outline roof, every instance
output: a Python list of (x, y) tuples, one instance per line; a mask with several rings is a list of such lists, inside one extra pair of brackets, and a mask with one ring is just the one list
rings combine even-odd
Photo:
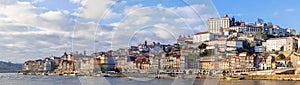
[(267, 40), (277, 40), (282, 39), (286, 39), (288, 37), (282, 37), (278, 38), (271, 38)]
[(211, 32), (199, 32), (193, 35), (197, 35), (202, 34), (207, 34)]
[(193, 38), (184, 37), (176, 39), (179, 41), (192, 40), (193, 40)]

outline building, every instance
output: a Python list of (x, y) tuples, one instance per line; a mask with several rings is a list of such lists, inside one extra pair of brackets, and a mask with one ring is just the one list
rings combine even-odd
[(200, 32), (193, 35), (193, 43), (197, 43), (207, 41), (213, 40), (215, 37), (213, 33), (207, 32)]
[(229, 63), (229, 68), (234, 71), (246, 71), (255, 70), (254, 63), (254, 57), (255, 59), (256, 55), (249, 55), (245, 52), (243, 52), (238, 55), (234, 55), (230, 57), (228, 61)]
[(300, 39), (298, 38), (297, 37), (298, 45), (298, 49), (300, 49)]
[[(212, 40), (204, 43), (208, 45), (206, 48), (207, 49), (212, 49), (219, 48), (218, 51), (223, 52), (228, 51), (226, 52), (231, 52), (233, 53), (237, 51), (237, 48), (243, 48), (243, 41), (241, 40), (230, 40), (228, 41), (224, 39), (219, 39), (221, 40)], [(230, 55), (232, 54), (227, 54)]]
[(177, 39), (177, 43), (181, 45), (188, 44), (192, 44), (193, 42), (193, 38), (189, 36), (187, 37), (181, 37), (181, 36)]
[(237, 32), (244, 33), (261, 33), (263, 31), (263, 27), (261, 26), (255, 26), (248, 25), (244, 26), (235, 26), (229, 27), (229, 30), (233, 30)]
[(286, 38), (287, 40), (287, 42), (285, 46), (284, 46), (286, 51), (296, 51), (298, 48), (298, 39), (295, 38), (297, 37), (290, 37)]
[(291, 56), (291, 62), (292, 62), (294, 67), (300, 67), (300, 49), (298, 49), (298, 51), (294, 53), (295, 54)]
[(243, 41), (238, 40), (234, 40), (232, 41), (228, 41), (226, 42), (227, 46), (231, 47), (242, 48), (243, 46)]
[(255, 46), (254, 49), (255, 52), (258, 53), (264, 53), (266, 50), (267, 49), (263, 46)]
[(150, 69), (154, 70), (158, 70), (159, 68), (159, 60), (161, 59), (152, 57), (151, 59), (150, 57)]
[(33, 71), (33, 67), (34, 61), (28, 60), (30, 61), (26, 61), (23, 65), (23, 71)]
[[(95, 64), (90, 62), (91, 60), (88, 58), (83, 58), (79, 60), (80, 62), (80, 66), (79, 71), (83, 73), (89, 73), (93, 72), (92, 68), (91, 67), (92, 65), (90, 64)], [(91, 59), (93, 59), (92, 57)]]
[[(223, 30), (226, 29), (228, 29), (230, 26), (231, 21), (229, 17), (228, 16), (228, 15), (223, 16), (225, 17), (219, 18), (212, 18), (208, 19), (208, 31), (211, 33), (218, 35), (222, 35), (223, 34)], [(233, 21), (234, 23), (234, 20)]]
[(54, 64), (54, 60), (49, 60), (51, 59), (47, 58), (44, 60), (44, 64), (43, 68), (44, 66), (43, 70), (45, 71), (49, 71), (53, 69), (52, 68), (51, 66), (53, 62)]
[(266, 44), (265, 48), (266, 46), (266, 51), (292, 51), (298, 48), (298, 41), (295, 39), (291, 37), (282, 37), (280, 38), (271, 38), (267, 40), (265, 46)]
[(269, 70), (272, 68), (272, 64), (273, 60), (272, 62), (273, 58), (272, 56), (268, 56), (266, 60), (266, 69)]

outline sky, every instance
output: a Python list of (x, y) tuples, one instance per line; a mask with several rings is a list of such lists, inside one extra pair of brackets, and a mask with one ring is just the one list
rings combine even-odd
[(0, 0), (0, 60), (5, 61), (9, 61), (18, 63), (22, 63), (28, 60), (40, 59), (51, 56), (60, 56), (65, 52), (81, 52), (85, 51), (89, 54), (100, 51), (111, 50), (115, 50), (119, 48), (124, 48), (132, 45), (136, 45), (145, 41), (152, 42), (160, 42), (166, 44), (171, 44), (176, 42), (176, 38), (180, 35), (188, 36), (203, 31), (207, 31), (207, 19), (209, 18), (222, 16), (227, 13), (230, 16), (235, 16), (237, 20), (243, 20), (250, 23), (255, 21), (257, 18), (261, 18), (266, 22), (273, 22), (273, 24), (283, 27), (293, 28), (300, 31), (297, 23), (300, 7), (296, 5), (297, 1), (276, 1), (271, 2), (266, 0), (255, 0), (250, 2), (246, 1), (220, 0), (139, 0)]
[(278, 0), (274, 1), (268, 0), (253, 0), (249, 1), (237, 0), (213, 0), (213, 2), (218, 11), (220, 15), (228, 14), (230, 17), (235, 16), (236, 19), (254, 23), (258, 18), (260, 18), (264, 20), (264, 22), (271, 22), (275, 25), (279, 25), (280, 27), (287, 28), (291, 28), (296, 29), (298, 34), (300, 31), (300, 26), (299, 22), (300, 18), (300, 6), (298, 6), (299, 0)]

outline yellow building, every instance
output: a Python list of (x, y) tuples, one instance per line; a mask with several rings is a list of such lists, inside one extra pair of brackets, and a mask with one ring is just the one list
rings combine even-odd
[(90, 61), (90, 67), (93, 72), (95, 65), (94, 67), (95, 62), (94, 58), (91, 58)]
[(229, 69), (229, 62), (223, 61), (221, 62), (220, 63), (220, 69)]
[(211, 61), (202, 61), (201, 64), (202, 69), (211, 69), (212, 65), (211, 67)]

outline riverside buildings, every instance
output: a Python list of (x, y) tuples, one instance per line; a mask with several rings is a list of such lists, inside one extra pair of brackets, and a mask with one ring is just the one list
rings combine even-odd
[[(276, 69), (276, 64), (278, 55), (274, 53), (270, 56), (273, 51), (290, 51), (294, 52), (298, 49), (300, 55), (298, 39), (294, 36), (296, 32), (292, 29), (282, 28), (271, 23), (247, 23), (241, 20), (237, 22), (234, 17), (230, 18), (226, 14), (224, 17), (218, 18), (210, 18), (208, 21), (208, 32), (199, 32), (191, 36), (182, 36), (177, 39), (177, 43), (173, 44), (163, 44), (156, 42), (149, 43), (146, 41), (138, 45), (119, 49), (115, 51), (111, 50), (93, 53), (88, 57), (85, 52), (84, 55), (80, 56), (76, 53), (65, 54), (60, 57), (54, 57), (46, 58), (43, 60), (38, 60), (26, 61), (23, 65), (23, 71), (45, 72), (64, 73), (81, 73), (85, 75), (89, 75), (111, 71), (116, 71), (134, 73), (157, 72), (175, 72), (194, 71), (194, 73), (199, 72), (208, 72), (209, 70), (218, 71), (233, 71), (238, 72), (256, 70)], [(299, 58), (292, 56), (292, 63), (295, 64), (300, 62)], [(290, 62), (287, 60), (280, 60), (280, 62)]]

